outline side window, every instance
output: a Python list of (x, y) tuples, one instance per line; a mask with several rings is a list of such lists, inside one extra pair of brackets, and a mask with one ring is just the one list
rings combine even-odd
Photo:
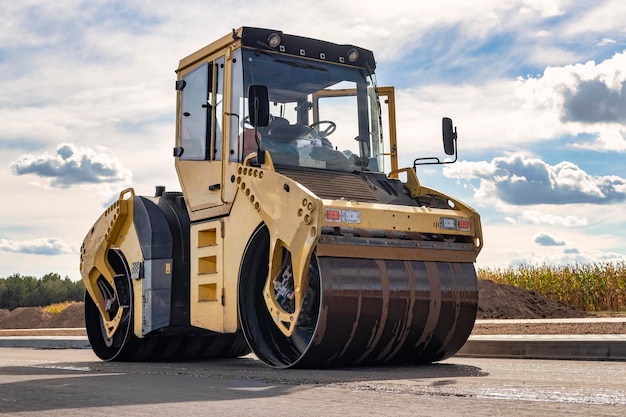
[(207, 155), (207, 132), (210, 132), (207, 124), (210, 120), (208, 116), (210, 108), (208, 100), (209, 99), (208, 90), (211, 68), (208, 62), (183, 77), (182, 99), (181, 112), (180, 146), (182, 149), (181, 159), (192, 160), (204, 160)]
[(215, 95), (213, 103), (214, 109), (213, 123), (214, 129), (214, 145), (212, 159), (221, 160), (222, 154), (222, 131), (221, 127), (222, 117), (224, 110), (223, 102), (224, 98), (224, 70), (225, 58), (220, 56), (215, 62), (215, 74), (216, 76)]
[(243, 88), (241, 48), (233, 51), (232, 68), (232, 79), (231, 83), (232, 95), (230, 112), (231, 112), (230, 122), (229, 157), (229, 161), (241, 161), (242, 155), (239, 153), (242, 146), (243, 135), (240, 135), (243, 131), (242, 125), (245, 105)]

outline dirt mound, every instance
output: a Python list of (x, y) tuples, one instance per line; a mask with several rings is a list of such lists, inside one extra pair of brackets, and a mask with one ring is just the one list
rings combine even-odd
[(51, 314), (47, 313), (38, 307), (19, 307), (0, 317), (0, 328), (5, 329), (16, 329), (33, 328), (37, 327), (46, 321), (51, 317)]
[(53, 315), (46, 321), (38, 326), (38, 328), (85, 328), (84, 311), (84, 305), (82, 302), (72, 304), (61, 312)]
[(499, 284), (489, 280), (479, 280), (479, 301), (477, 318), (482, 319), (528, 319), (551, 318), (575, 318), (592, 316), (588, 313), (574, 308), (560, 302), (549, 299), (544, 296), (533, 291), (529, 291), (509, 285)]
[[(547, 298), (533, 291), (529, 291), (509, 285), (498, 284), (487, 280), (479, 280), (479, 301), (477, 319), (522, 319), (545, 318), (573, 318), (590, 316), (591, 314), (578, 310), (559, 302)], [(84, 328), (84, 306), (82, 302), (73, 304), (60, 313), (53, 315), (45, 312), (39, 307), (24, 307), (9, 311), (0, 309), (0, 329), (60, 328)]]

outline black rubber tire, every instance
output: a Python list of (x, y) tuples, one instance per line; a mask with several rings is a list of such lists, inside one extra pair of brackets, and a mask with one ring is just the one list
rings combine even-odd
[(111, 250), (108, 254), (108, 260), (116, 273), (124, 275), (130, 296), (130, 307), (125, 310), (121, 324), (111, 339), (107, 339), (100, 313), (91, 297), (85, 291), (85, 319), (87, 334), (93, 351), (101, 359), (107, 361), (145, 361), (188, 360), (218, 358), (229, 358), (241, 356), (248, 354), (250, 350), (241, 333), (231, 334), (221, 334), (206, 332), (198, 333), (198, 329), (189, 328), (189, 334), (167, 335), (148, 335), (142, 339), (135, 336), (133, 329), (133, 292), (128, 265), (122, 253), (118, 250)]
[[(139, 339), (134, 336), (132, 329), (133, 324), (132, 301), (132, 295), (131, 298), (130, 307), (126, 308), (120, 324), (117, 330), (111, 339), (107, 338), (106, 334), (100, 313), (94, 302), (86, 290), (84, 307), (85, 309), (85, 320), (87, 335), (93, 351), (101, 359), (106, 361), (121, 360), (130, 360), (136, 353), (139, 346)], [(127, 264), (121, 252), (117, 250), (110, 250), (107, 255), (109, 262), (117, 274), (125, 274), (130, 289), (132, 285), (130, 281), (130, 275)]]
[[(268, 270), (269, 248), (270, 243), (269, 232), (265, 226), (261, 226), (254, 233), (248, 245), (243, 258), (242, 267), (239, 283), (239, 309), (242, 328), (247, 341), (257, 357), (273, 367), (284, 368), (296, 366), (298, 362), (306, 353), (315, 332), (314, 327), (297, 327), (292, 337), (285, 336), (276, 326), (268, 311), (263, 298), (263, 290)], [(311, 280), (310, 285), (317, 287), (316, 293), (317, 297), (312, 303), (310, 322), (317, 324), (317, 317), (319, 313), (320, 300), (319, 281)], [(313, 267), (316, 268), (316, 262), (313, 258)]]

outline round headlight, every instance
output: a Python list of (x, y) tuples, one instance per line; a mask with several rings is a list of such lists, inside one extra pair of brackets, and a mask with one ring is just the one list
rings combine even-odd
[(273, 33), (268, 37), (267, 41), (268, 45), (272, 48), (276, 48), (281, 42), (281, 39), (278, 33)]
[(348, 51), (346, 55), (347, 60), (352, 63), (357, 61), (359, 57), (359, 52), (355, 49), (353, 48)]

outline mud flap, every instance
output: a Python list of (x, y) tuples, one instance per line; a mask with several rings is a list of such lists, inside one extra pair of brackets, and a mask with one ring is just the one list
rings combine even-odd
[(172, 259), (153, 259), (144, 261), (144, 271), (145, 275), (143, 283), (143, 293), (142, 300), (143, 304), (142, 313), (142, 333), (145, 335), (152, 331), (168, 326), (170, 322), (171, 288), (171, 271)]
[(119, 307), (126, 308), (130, 308), (131, 298), (130, 289), (128, 284), (127, 277), (123, 274), (117, 274), (113, 277), (114, 279), (116, 295)]

